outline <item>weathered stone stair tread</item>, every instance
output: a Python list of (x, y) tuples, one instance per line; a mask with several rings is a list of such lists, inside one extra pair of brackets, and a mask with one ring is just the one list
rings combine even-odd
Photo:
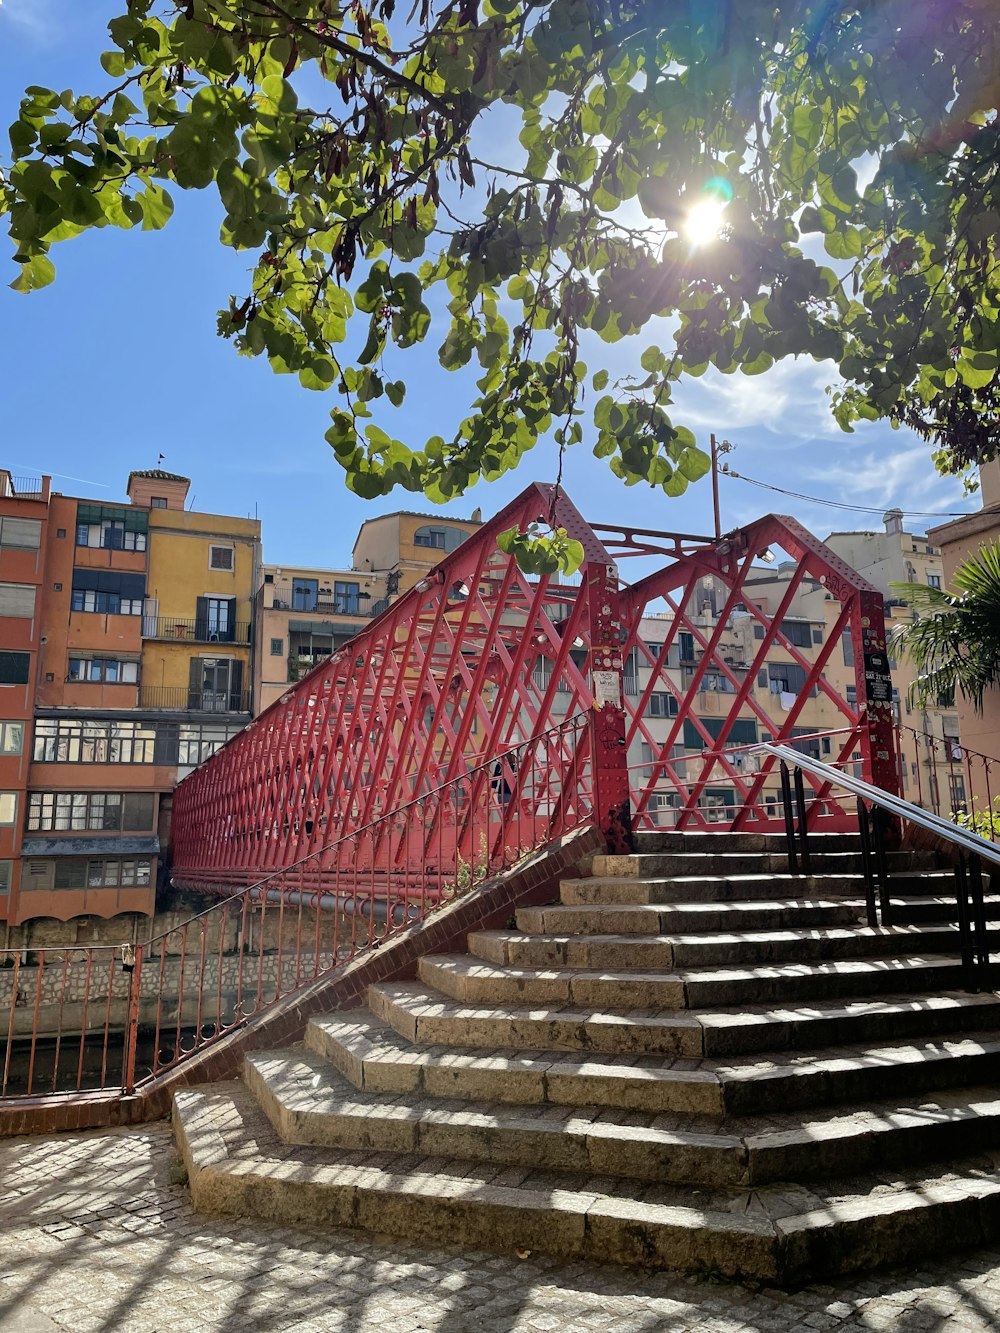
[[(695, 899), (712, 902), (743, 901), (780, 896), (811, 895), (857, 897), (864, 894), (864, 878), (859, 874), (832, 873), (803, 875), (746, 873), (718, 875), (714, 874), (690, 875), (672, 874), (660, 876), (591, 876), (580, 878), (565, 878), (560, 881), (560, 901), (567, 906), (680, 903)], [(918, 876), (893, 875), (893, 893), (902, 893), (904, 889), (924, 890), (937, 889), (945, 895), (953, 888), (953, 878), (950, 872), (928, 873)]]
[(739, 1010), (632, 1010), (624, 1014), (563, 1005), (494, 1008), (444, 999), (415, 982), (371, 986), (369, 1007), (405, 1037), (418, 1042), (452, 1042), (464, 1046), (607, 1051), (635, 1054), (656, 1052), (696, 1058), (812, 1044), (828, 1045), (842, 1042), (954, 1030), (961, 1027), (1000, 1024), (1000, 998), (947, 992), (932, 996), (891, 995), (872, 1000), (813, 1002), (798, 1007), (744, 1004)]
[(767, 898), (744, 902), (686, 900), (671, 903), (602, 905), (594, 904), (584, 906), (557, 904), (519, 909), (516, 914), (517, 928), (526, 933), (584, 934), (612, 932), (629, 934), (671, 934), (677, 932), (705, 932), (716, 929), (751, 929), (751, 923), (760, 923), (759, 929), (793, 917), (797, 922), (829, 925), (859, 922), (864, 919), (865, 903), (863, 898), (842, 899), (794, 898)]
[(467, 955), (428, 955), (419, 961), (419, 979), (454, 999), (478, 1003), (535, 1002), (651, 1010), (770, 1001), (791, 1001), (907, 988), (948, 989), (961, 984), (961, 962), (953, 952), (947, 955), (920, 954), (901, 957), (848, 958), (794, 963), (763, 963), (747, 967), (705, 966), (696, 970), (650, 971), (582, 968), (495, 966)]
[(484, 1051), (469, 1047), (413, 1044), (366, 1011), (313, 1019), (307, 1030), (307, 1045), (361, 1089), (444, 1097), (537, 1102), (571, 1106), (595, 1103), (651, 1111), (682, 1111), (719, 1117), (728, 1109), (756, 1113), (774, 1105), (793, 1106), (881, 1097), (900, 1092), (926, 1091), (963, 1081), (973, 1083), (1000, 1075), (1000, 1030), (974, 1037), (964, 1033), (946, 1033), (932, 1041), (832, 1046), (815, 1051), (787, 1051), (703, 1059), (566, 1052)]
[[(596, 855), (593, 859), (591, 874), (600, 879), (628, 876), (645, 879), (673, 875), (713, 874), (744, 866), (748, 860), (746, 851), (706, 850), (670, 851), (656, 853), (635, 853), (628, 855)], [(811, 852), (810, 865), (818, 872), (859, 871), (864, 867), (860, 850), (830, 850)], [(942, 861), (935, 853), (923, 851), (887, 851), (886, 858), (889, 869), (905, 866), (908, 872), (937, 870), (941, 868)], [(786, 872), (788, 868), (787, 851), (758, 852), (753, 859), (762, 871)]]
[(642, 1112), (596, 1106), (563, 1107), (360, 1092), (316, 1055), (297, 1050), (250, 1054), (246, 1063), (246, 1080), (283, 1138), (290, 1142), (351, 1149), (412, 1153), (501, 1162), (514, 1166), (656, 1181), (730, 1186), (834, 1175), (905, 1159), (916, 1151), (926, 1158), (944, 1155), (960, 1141), (965, 1154), (1000, 1138), (1000, 1092), (986, 1088), (944, 1089), (924, 1101), (888, 1099), (853, 1108), (744, 1117)]
[(335, 1225), (406, 1235), (420, 1234), (489, 1249), (537, 1248), (561, 1258), (638, 1263), (690, 1271), (710, 1269), (726, 1276), (789, 1281), (841, 1272), (947, 1246), (982, 1243), (1000, 1229), (1000, 1174), (990, 1153), (964, 1159), (945, 1172), (882, 1172), (856, 1180), (840, 1179), (815, 1187), (802, 1185), (702, 1190), (694, 1197), (689, 1187), (544, 1172), (415, 1155), (353, 1152), (285, 1144), (242, 1086), (221, 1084), (207, 1091), (183, 1088), (175, 1095), (175, 1125), (197, 1205), (206, 1211), (243, 1214), (250, 1208), (287, 1225)]
[(778, 929), (771, 928), (637, 936), (618, 933), (578, 935), (507, 930), (475, 932), (469, 936), (469, 953), (482, 961), (498, 966), (523, 966), (630, 969), (723, 965), (737, 958), (748, 963), (797, 961), (865, 956), (892, 949), (926, 949), (933, 953), (958, 953), (958, 931), (954, 924), (904, 924), (898, 927), (809, 927)]

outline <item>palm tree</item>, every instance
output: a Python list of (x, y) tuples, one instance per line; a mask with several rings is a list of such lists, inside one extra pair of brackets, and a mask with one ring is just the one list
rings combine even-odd
[(891, 635), (892, 648), (908, 657), (918, 672), (910, 691), (911, 699), (922, 705), (931, 699), (954, 694), (956, 687), (981, 715), (985, 690), (1000, 683), (1000, 543), (980, 546), (978, 553), (966, 559), (956, 570), (951, 591), (914, 583), (891, 584), (892, 590), (910, 605), (918, 616), (911, 624), (898, 626)]

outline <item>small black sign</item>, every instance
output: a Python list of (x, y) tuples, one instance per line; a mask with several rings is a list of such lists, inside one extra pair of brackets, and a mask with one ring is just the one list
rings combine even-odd
[(866, 698), (869, 703), (887, 703), (892, 701), (892, 687), (887, 656), (883, 651), (865, 651), (864, 656), (864, 671), (866, 686)]

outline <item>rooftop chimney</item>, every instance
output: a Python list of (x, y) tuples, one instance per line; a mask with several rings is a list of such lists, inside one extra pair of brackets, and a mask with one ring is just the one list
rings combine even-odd
[(903, 531), (903, 513), (899, 508), (894, 508), (887, 511), (883, 516), (886, 535), (901, 535)]

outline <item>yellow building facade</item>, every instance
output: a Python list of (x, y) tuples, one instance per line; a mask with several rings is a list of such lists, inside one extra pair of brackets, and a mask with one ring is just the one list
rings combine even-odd
[[(185, 510), (186, 479), (167, 480), (132, 473), (129, 494), (134, 504), (162, 501), (149, 507), (149, 556), (143, 630), (141, 707), (213, 714), (249, 713), (253, 676), (253, 594), (260, 577), (260, 528), (259, 521)], [(158, 487), (162, 495), (143, 494), (149, 487)]]

